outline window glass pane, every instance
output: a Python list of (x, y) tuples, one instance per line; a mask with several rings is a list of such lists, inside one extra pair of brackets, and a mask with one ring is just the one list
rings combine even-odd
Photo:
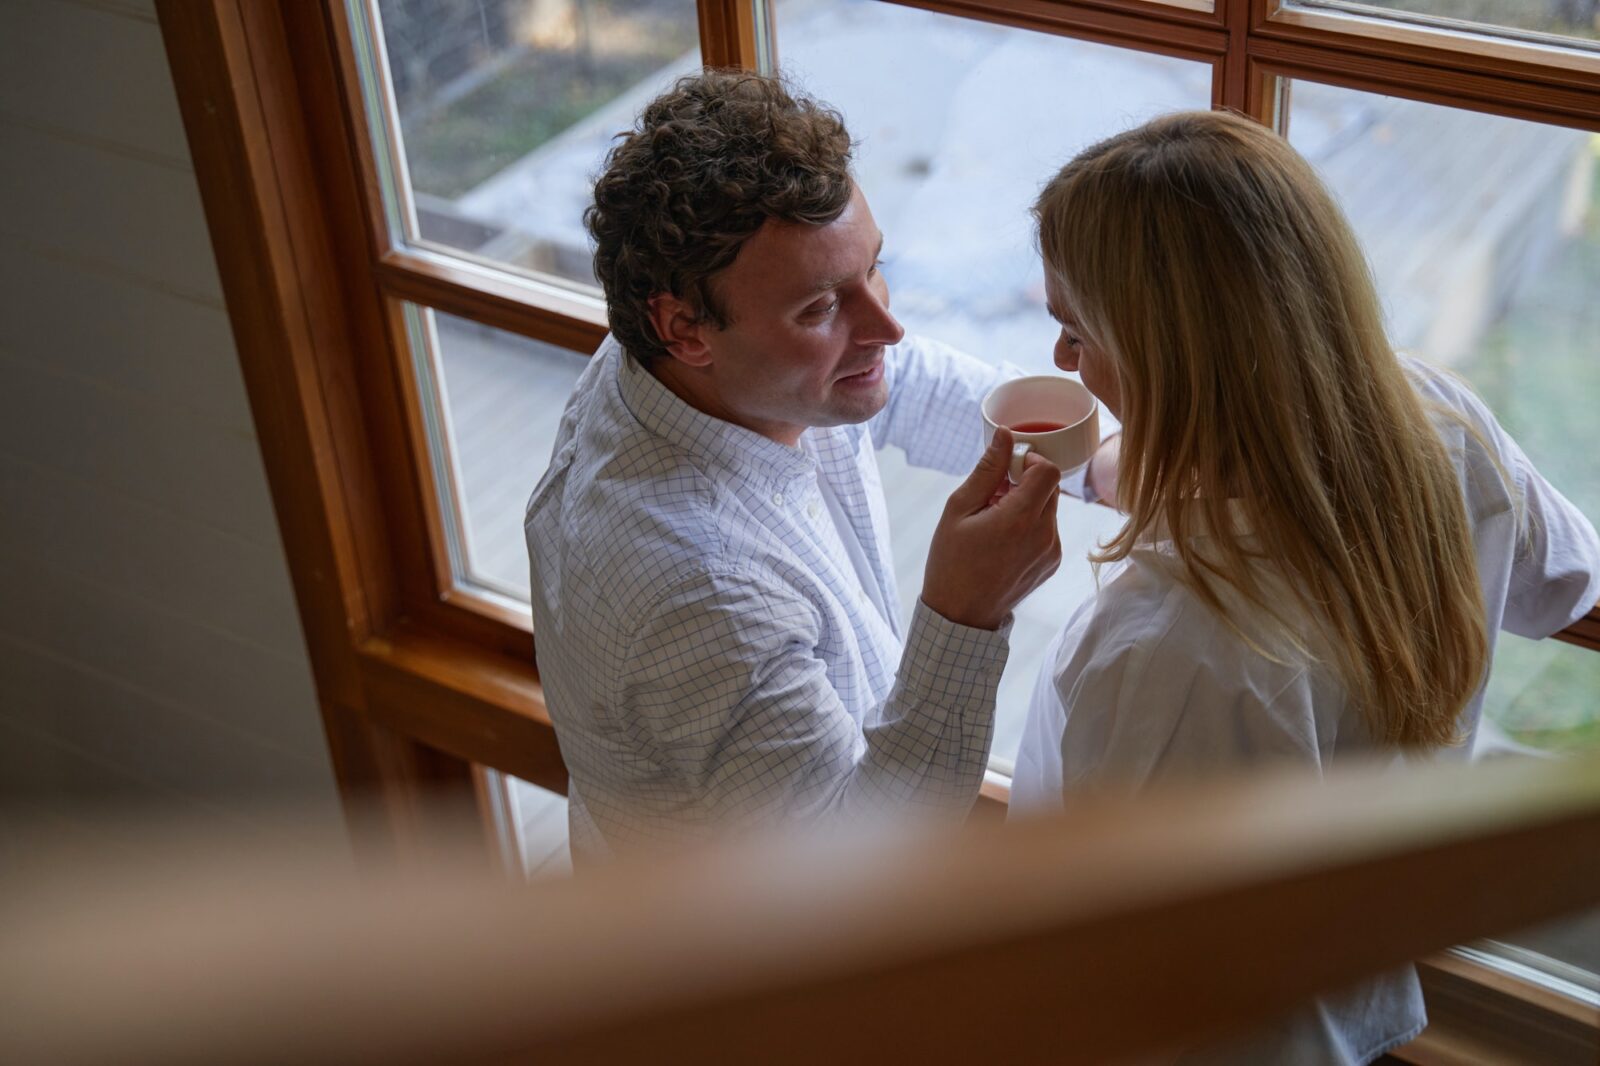
[[(1600, 139), (1594, 134), (1298, 81), (1291, 92), (1290, 141), (1313, 163), (1338, 198), (1371, 260), (1395, 345), (1466, 376), (1544, 475), (1589, 516), (1600, 516), (1600, 454), (1589, 444), (1595, 397), (1600, 391), (1600, 216), (1600, 180), (1595, 163)], [(1553, 750), (1600, 744), (1600, 656), (1573, 647), (1503, 636), (1499, 646), (1484, 714), (1520, 742)]]
[(572, 873), (570, 853), (566, 796), (546, 789), (508, 773), (477, 764), (474, 768), (477, 793), (476, 807), (509, 874), (531, 880), (566, 877)]
[[(388, 191), (396, 225), (404, 235), (517, 269), (592, 288), (589, 247), (580, 217), (590, 198), (590, 179), (615, 133), (627, 127), (640, 106), (675, 77), (699, 68), (700, 58), (694, 0), (378, 0), (380, 44), (365, 72), (368, 81), (384, 80), (378, 69), (385, 54), (388, 92), (367, 84), (368, 108), (380, 127), (379, 154), (394, 166)], [(350, 0), (358, 21), (364, 16), (362, 0)]]
[(495, 773), (495, 777), (503, 791), (504, 805), (523, 872), (530, 880), (566, 876), (572, 872), (568, 829), (567, 800), (565, 796), (545, 789), (511, 775)]
[[(1056, 373), (1051, 354), (1058, 330), (1044, 312), (1042, 271), (1035, 251), (1029, 209), (1043, 182), (1086, 145), (1162, 112), (1210, 106), (1211, 66), (865, 0), (776, 0), (778, 50), (783, 69), (806, 89), (841, 111), (858, 146), (857, 173), (885, 238), (884, 267), (896, 313), (908, 330), (945, 341), (992, 362), (1007, 361), (1031, 373)], [(1065, 560), (1058, 574), (1019, 608), (1001, 692), (992, 766), (1009, 774), (1042, 655), (1069, 611), (1094, 589), (1086, 553), (1121, 525), (1115, 511), (1067, 500), (1060, 510)], [(945, 499), (959, 479), (906, 466), (898, 450), (880, 452), (903, 609), (907, 616), (920, 593), (927, 547)]]
[(423, 395), (445, 532), (458, 578), (520, 601), (528, 600), (528, 563), (521, 525), (524, 504), (550, 457), (564, 403), (588, 361), (585, 355), (410, 304), (407, 317)]
[(1481, 738), (1479, 748), (1506, 746), (1532, 753), (1558, 754), (1600, 748), (1600, 653), (1554, 640), (1535, 641), (1503, 633), (1499, 636), (1484, 708), (1485, 722), (1495, 730)]
[(1600, 7), (1595, 0), (1369, 0), (1363, 3), (1350, 0), (1305, 0), (1291, 6), (1318, 7), (1370, 15), (1376, 15), (1448, 27), (1477, 29), (1512, 37), (1550, 40), (1590, 50), (1600, 47)]
[[(1596, 161), (1600, 138), (1593, 134), (1298, 81), (1290, 94), (1289, 140), (1314, 164), (1338, 198), (1371, 260), (1395, 345), (1466, 377), (1548, 480), (1592, 519), (1600, 516), (1600, 455), (1591, 442), (1596, 396), (1600, 396), (1600, 195)], [(1478, 755), (1517, 752), (1547, 755), (1600, 747), (1600, 654), (1551, 640), (1532, 641), (1501, 633), (1486, 697)], [(1591, 918), (1529, 936), (1538, 951), (1592, 969), (1600, 926)]]

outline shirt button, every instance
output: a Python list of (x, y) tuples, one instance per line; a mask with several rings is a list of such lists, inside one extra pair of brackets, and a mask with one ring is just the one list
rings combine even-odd
[(812, 519), (817, 519), (820, 514), (820, 505), (814, 501), (808, 505), (807, 512)]
[(784, 502), (783, 494), (781, 493), (774, 493), (772, 497), (772, 502), (778, 506), (782, 506)]

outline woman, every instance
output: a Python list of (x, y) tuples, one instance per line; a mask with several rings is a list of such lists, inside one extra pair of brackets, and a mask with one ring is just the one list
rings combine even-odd
[[(1395, 353), (1386, 340), (1373, 283), (1353, 233), (1307, 163), (1270, 131), (1237, 115), (1196, 113), (1167, 116), (1085, 150), (1048, 184), (1035, 206), (1051, 313), (1063, 327), (1054, 353), (1123, 423), (1116, 497), (1128, 521), (1099, 554), (1101, 589), (1069, 621), (1040, 676), (1016, 772), (1013, 810), (1059, 806), (1063, 793), (1087, 787), (1136, 788), (1153, 778), (1223, 773), (1280, 761), (1319, 768), (1352, 754), (1470, 751), (1497, 630), (1539, 639), (1572, 623), (1600, 597), (1600, 544), (1590, 523), (1544, 480), (1471, 391), (1455, 379)], [(1312, 1003), (1275, 1027), (1207, 1056), (1230, 1062), (1366, 1062), (1414, 1036), (1426, 1022), (1411, 969)]]

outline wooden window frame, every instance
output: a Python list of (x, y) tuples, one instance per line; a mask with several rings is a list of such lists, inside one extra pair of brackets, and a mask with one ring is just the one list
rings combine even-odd
[[(540, 688), (527, 613), (457, 584), (446, 546), (422, 414), (425, 399), (410, 363), (401, 300), (582, 352), (594, 350), (606, 330), (595, 304), (529, 280), (431, 251), (392, 245), (354, 67), (356, 46), (339, 0), (279, 5), (239, 0), (158, 0), (158, 8), (293, 581), (336, 775), (347, 799), (382, 799), (390, 854), (404, 854), (428, 794), (443, 787), (483, 796), (475, 767), (488, 767), (564, 793), (566, 774)], [(1281, 128), (1279, 78), (1299, 78), (1537, 121), (1600, 131), (1600, 66), (1549, 63), (1542, 46), (1407, 30), (1378, 39), (1348, 32), (1335, 15), (1284, 8), (1277, 0), (1217, 0), (1212, 12), (1139, 0), (896, 0), (924, 9), (1205, 62), (1213, 68), (1213, 106), (1233, 108)], [(732, 0), (699, 0), (702, 51), (711, 64), (753, 68), (762, 62), (754, 4)], [(1599, 607), (1556, 638), (1600, 652)], [(1540, 995), (1480, 972), (1477, 985), (1534, 1007)], [(1004, 813), (1005, 788), (988, 785), (978, 814)], [(1460, 979), (1469, 965), (1455, 959), (1438, 970)]]

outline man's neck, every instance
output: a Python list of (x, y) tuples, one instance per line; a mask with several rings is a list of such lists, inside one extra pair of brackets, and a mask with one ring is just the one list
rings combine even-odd
[(643, 368), (685, 404), (711, 417), (748, 430), (788, 447), (797, 447), (805, 427), (779, 423), (770, 423), (742, 416), (724, 402), (715, 381), (708, 370), (688, 366), (670, 357), (653, 359)]

